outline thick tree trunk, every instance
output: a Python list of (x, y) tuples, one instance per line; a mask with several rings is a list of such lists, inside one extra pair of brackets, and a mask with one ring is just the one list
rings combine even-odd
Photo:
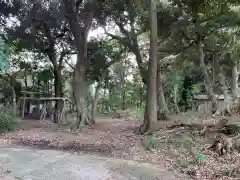
[(150, 132), (154, 130), (154, 125), (157, 120), (157, 94), (156, 90), (157, 70), (157, 19), (156, 4), (155, 0), (149, 0), (149, 8), (150, 28), (150, 57), (148, 65), (148, 78), (147, 95), (147, 99), (145, 111), (144, 122), (142, 127), (141, 128), (141, 132), (146, 133), (146, 132)]
[(193, 22), (195, 27), (197, 43), (197, 50), (199, 54), (200, 64), (201, 67), (203, 72), (205, 82), (204, 84), (210, 99), (211, 99), (212, 103), (212, 112), (213, 114), (216, 112), (217, 108), (217, 100), (215, 95), (214, 92), (212, 84), (209, 73), (208, 72), (204, 61), (205, 57), (203, 49), (204, 43), (203, 44), (204, 38), (201, 33), (202, 32), (199, 32), (202, 28), (200, 24), (199, 19), (198, 8), (192, 9), (193, 11), (192, 13), (193, 17)]
[(231, 113), (231, 112), (230, 108), (232, 103), (231, 104), (231, 99), (228, 93), (228, 88), (225, 82), (225, 78), (223, 74), (221, 68), (219, 74), (219, 80), (221, 85), (222, 91), (223, 89), (224, 101), (224, 105), (223, 109), (219, 110), (223, 112), (219, 112), (217, 109), (217, 113), (216, 111), (215, 115), (219, 115), (219, 113), (221, 113), (225, 115), (226, 112), (229, 116)]
[(78, 53), (78, 58), (76, 66), (74, 71), (73, 84), (73, 90), (76, 107), (77, 113), (77, 121), (76, 128), (78, 129), (82, 126), (91, 124), (90, 123), (88, 118), (87, 99), (87, 90), (86, 71), (86, 66), (83, 59), (81, 58), (86, 58), (80, 53)]
[[(89, 31), (92, 25), (93, 18), (94, 12), (93, 14), (94, 8), (89, 9), (91, 8), (85, 4), (83, 4), (81, 0), (79, 5), (83, 5), (85, 9), (86, 8), (88, 8), (85, 12), (84, 19), (80, 22), (79, 13), (79, 9), (76, 5), (76, 2), (71, 0), (62, 0), (62, 3), (65, 9), (65, 14), (69, 22), (71, 32), (72, 32), (74, 38), (74, 42), (76, 46), (77, 52), (77, 62), (74, 70), (73, 85), (73, 89), (76, 106), (77, 114), (77, 123), (76, 128), (78, 128), (83, 125), (88, 124), (89, 124), (88, 118), (87, 107), (87, 82), (86, 78), (87, 62), (87, 40)], [(79, 24), (84, 24), (84, 27)]]
[[(61, 70), (57, 68), (54, 68), (54, 91), (55, 97), (63, 97), (63, 90), (62, 81)], [(54, 118), (54, 123), (59, 123), (58, 114), (59, 113), (61, 112), (63, 108), (63, 102), (59, 100), (57, 100), (56, 103), (55, 108), (56, 112), (59, 112), (57, 113), (55, 113)]]
[(92, 124), (95, 124), (96, 120), (97, 109), (98, 101), (99, 93), (100, 89), (100, 85), (97, 85), (96, 89), (95, 87), (95, 93), (92, 103), (92, 112), (91, 117), (92, 119), (91, 120)]
[(198, 48), (200, 59), (200, 65), (202, 69), (204, 77), (205, 83), (204, 82), (205, 86), (205, 87), (207, 91), (212, 102), (212, 111), (214, 114), (217, 108), (217, 100), (215, 95), (213, 89), (210, 77), (205, 64), (204, 59), (203, 44), (203, 42), (200, 36), (198, 44)]
[(161, 76), (161, 72), (160, 65), (158, 65), (157, 78), (156, 84), (157, 90), (157, 103), (158, 107), (157, 116), (158, 120), (164, 120), (163, 117), (166, 117), (168, 113), (169, 115), (169, 110), (166, 102), (165, 99), (163, 88)]

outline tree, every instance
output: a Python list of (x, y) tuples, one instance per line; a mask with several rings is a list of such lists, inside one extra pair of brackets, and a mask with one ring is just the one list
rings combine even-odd
[(208, 71), (205, 62), (206, 57), (205, 54), (206, 45), (205, 41), (207, 37), (211, 34), (220, 30), (221, 29), (226, 28), (233, 25), (236, 25), (236, 16), (234, 12), (229, 8), (237, 1), (231, 1), (229, 2), (216, 0), (214, 1), (197, 0), (199, 1), (192, 0), (188, 1), (189, 0), (173, 0), (173, 5), (177, 5), (181, 9), (182, 13), (185, 17), (185, 18), (189, 20), (185, 27), (185, 31), (193, 35), (191, 37), (185, 33), (185, 38), (193, 42), (196, 46), (196, 51), (197, 49), (200, 64), (204, 77), (204, 82), (205, 88), (208, 93), (210, 98), (212, 101), (213, 108), (213, 112), (217, 111), (216, 110), (217, 100), (215, 95), (212, 82)]
[[(147, 8), (146, 10), (147, 5), (146, 1), (137, 1), (133, 0), (129, 1), (122, 0), (120, 1), (114, 1), (108, 2), (104, 10), (104, 18), (108, 19), (107, 24), (105, 20), (103, 25), (110, 24), (114, 23), (118, 28), (120, 35), (112, 34), (105, 30), (107, 35), (116, 40), (121, 44), (127, 48), (128, 48), (129, 52), (133, 53), (135, 56), (140, 73), (144, 84), (147, 85), (147, 64), (145, 61), (146, 57), (144, 51), (147, 47), (147, 54), (149, 50), (149, 47), (146, 42), (146, 38), (142, 38), (148, 34), (149, 26), (148, 28)], [(159, 112), (158, 110), (159, 117), (163, 113), (168, 113), (169, 111), (165, 101), (165, 99), (162, 88), (162, 82), (159, 77), (157, 80), (158, 87), (157, 85), (158, 97), (158, 106)], [(169, 13), (164, 11), (163, 15), (167, 16), (168, 20), (160, 23), (161, 29), (163, 27), (167, 29), (173, 20), (168, 17), (173, 17)], [(164, 34), (164, 38), (170, 34), (162, 31), (162, 35)]]
[(88, 59), (87, 78), (88, 82), (93, 82), (95, 89), (91, 95), (92, 96), (91, 117), (89, 117), (91, 123), (95, 123), (96, 119), (95, 119), (97, 111), (97, 109), (99, 94), (100, 89), (107, 85), (105, 81), (104, 83), (104, 78), (106, 78), (106, 75), (109, 74), (109, 70), (111, 66), (118, 62), (121, 64), (122, 56), (125, 49), (121, 47), (118, 46), (115, 42), (109, 41), (103, 39), (101, 40), (93, 39), (88, 42), (87, 55)]
[(61, 3), (64, 8), (66, 17), (68, 21), (71, 32), (74, 38), (73, 41), (76, 47), (77, 53), (77, 62), (74, 69), (73, 80), (73, 91), (76, 105), (78, 122), (77, 127), (78, 129), (82, 125), (89, 124), (89, 122), (86, 111), (87, 111), (86, 97), (87, 95), (87, 81), (86, 77), (87, 65), (87, 40), (88, 34), (92, 24), (93, 18), (93, 13), (94, 9), (91, 9), (91, 3), (79, 1), (67, 0), (62, 0)]
[[(4, 71), (5, 74), (1, 74), (0, 77), (4, 82), (5, 86), (3, 89), (3, 93), (5, 97), (3, 99), (5, 105), (6, 105), (6, 101), (10, 96), (11, 98), (10, 103), (11, 103), (13, 111), (13, 115), (15, 116), (17, 111), (17, 106), (16, 104), (18, 99), (20, 95), (21, 90), (21, 86), (18, 81), (17, 83), (16, 77), (16, 73), (11, 73)], [(5, 62), (5, 65), (7, 62), (8, 66), (10, 64), (9, 61), (13, 58), (13, 54), (15, 50), (15, 46), (14, 45), (11, 41), (7, 40), (4, 48), (0, 50), (1, 55), (2, 53), (2, 57)], [(4, 66), (0, 68), (5, 70), (6, 69)]]
[[(62, 71), (64, 62), (64, 58), (67, 54), (71, 52), (71, 45), (67, 43), (71, 37), (67, 31), (67, 25), (61, 11), (59, 9), (60, 5), (58, 1), (50, 1), (48, 5), (44, 3), (36, 2), (31, 6), (31, 2), (19, 1), (13, 1), (13, 6), (8, 8), (10, 12), (13, 12), (13, 14), (18, 21), (20, 21), (20, 26), (14, 27), (6, 27), (9, 37), (19, 42), (17, 47), (19, 51), (25, 50), (40, 54), (41, 55), (47, 56), (52, 65), (54, 77), (55, 97), (63, 97), (62, 82)], [(61, 103), (59, 100), (56, 104), (56, 109), (61, 109), (62, 107)], [(55, 116), (55, 122), (58, 122), (57, 116)], [(38, 7), (38, 10), (36, 11), (35, 7)], [(15, 9), (17, 7), (20, 9)]]
[(157, 95), (156, 88), (157, 68), (157, 18), (156, 1), (154, 0), (149, 0), (149, 6), (150, 36), (150, 52), (148, 66), (148, 77), (147, 96), (147, 100), (146, 105), (144, 118), (144, 122), (141, 128), (141, 132), (145, 133), (147, 132), (151, 132), (157, 119)]

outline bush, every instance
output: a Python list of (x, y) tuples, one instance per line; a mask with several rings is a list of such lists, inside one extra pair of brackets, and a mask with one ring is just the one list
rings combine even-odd
[(14, 115), (12, 110), (10, 109), (4, 108), (0, 108), (0, 132), (3, 133), (4, 133), (8, 131), (12, 131), (16, 130), (17, 127), (19, 123), (19, 119), (17, 119)]

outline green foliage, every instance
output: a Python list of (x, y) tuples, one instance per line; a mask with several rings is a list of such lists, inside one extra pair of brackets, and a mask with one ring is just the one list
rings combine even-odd
[[(100, 19), (101, 21), (100, 22), (104, 24), (108, 22), (109, 21), (115, 21), (118, 26), (123, 26), (127, 24), (133, 23), (137, 25), (139, 29), (144, 28), (147, 26), (148, 22), (148, 2), (143, 0), (129, 0), (131, 1), (123, 0), (116, 1), (106, 0), (108, 1), (104, 1), (104, 7), (103, 17), (102, 15)], [(103, 21), (106, 20), (108, 21)]]
[(14, 45), (9, 42), (9, 41), (1, 40), (1, 37), (0, 38), (1, 41), (5, 42), (3, 43), (5, 44), (1, 44), (4, 46), (0, 47), (0, 71), (4, 71), (8, 68), (9, 64), (9, 59), (13, 53), (15, 48), (14, 49)]
[[(166, 75), (167, 79), (164, 87), (164, 91), (166, 99), (169, 105), (171, 111), (175, 112), (176, 108), (176, 105), (180, 106), (179, 109), (183, 109), (186, 108), (182, 102), (183, 99), (182, 94), (185, 93), (186, 95), (188, 106), (191, 107), (194, 103), (193, 99), (192, 98), (192, 94), (196, 94), (200, 92), (202, 90), (203, 82), (202, 84), (203, 79), (200, 75), (202, 74), (200, 69), (196, 66), (196, 64), (189, 60), (184, 60), (179, 64), (175, 66), (174, 66), (172, 71), (166, 73)], [(185, 80), (189, 79), (189, 77), (192, 81), (188, 89), (185, 89)]]
[(87, 75), (89, 80), (100, 82), (105, 74), (108, 73), (108, 68), (115, 63), (120, 61), (122, 57), (123, 51), (119, 45), (112, 41), (102, 40), (92, 39), (88, 44), (87, 54), (88, 56), (88, 63), (89, 63)]
[(148, 134), (147, 137), (147, 143), (145, 149), (145, 150), (150, 151), (154, 149), (155, 148), (154, 145), (154, 136), (152, 134)]
[(205, 155), (200, 152), (197, 152), (196, 157), (197, 164), (198, 163), (204, 163), (206, 161), (206, 157), (204, 156)]
[(50, 80), (53, 79), (53, 73), (51, 69), (45, 69), (41, 71), (36, 75), (38, 76), (38, 80), (45, 82)]
[(16, 129), (19, 123), (19, 121), (14, 115), (12, 111), (8, 108), (3, 108), (3, 106), (0, 110), (0, 132), (4, 133), (4, 132), (17, 130)]

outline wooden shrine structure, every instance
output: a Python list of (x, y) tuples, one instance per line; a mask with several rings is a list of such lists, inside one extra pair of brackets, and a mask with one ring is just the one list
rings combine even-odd
[[(44, 120), (49, 117), (52, 122), (53, 122), (54, 117), (57, 116), (57, 122), (63, 122), (66, 117), (66, 104), (71, 101), (67, 98), (59, 97), (41, 97), (43, 94), (39, 92), (23, 91), (22, 90), (22, 95), (23, 95), (21, 99), (22, 100), (21, 115), (22, 119), (27, 118), (33, 119)], [(62, 101), (61, 105), (63, 105), (59, 108), (57, 110), (55, 105), (56, 105), (57, 101)]]

